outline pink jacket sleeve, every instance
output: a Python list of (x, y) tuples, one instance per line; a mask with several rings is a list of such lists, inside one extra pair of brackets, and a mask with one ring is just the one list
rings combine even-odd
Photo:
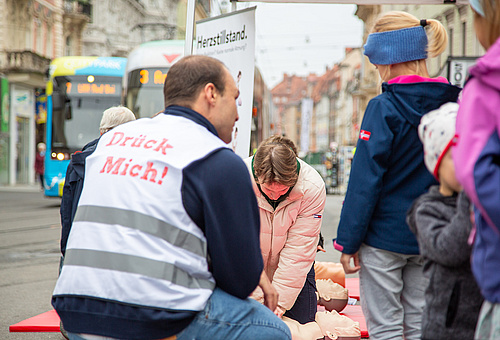
[(456, 176), (473, 203), (478, 208), (488, 224), (498, 230), (500, 226), (500, 209), (497, 208), (500, 201), (500, 166), (496, 160), (500, 157), (500, 140), (498, 134), (500, 127), (500, 115), (498, 111), (500, 99), (496, 90), (483, 85), (473, 77), (467, 84), (463, 91), (456, 122), (456, 137), (455, 144), (452, 150)]

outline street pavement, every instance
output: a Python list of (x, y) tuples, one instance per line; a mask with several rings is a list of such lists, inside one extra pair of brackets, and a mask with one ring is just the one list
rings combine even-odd
[[(57, 279), (60, 255), (59, 244), (61, 230), (59, 212), (60, 198), (45, 198), (37, 186), (19, 186), (15, 187), (0, 187), (0, 339), (14, 339), (18, 340), (31, 339), (44, 340), (48, 339), (63, 340), (63, 336), (58, 333), (9, 333), (9, 326), (52, 309), (50, 302), (53, 289)], [(332, 238), (335, 238), (343, 196), (335, 195), (328, 195), (323, 220), (322, 233), (325, 239), (325, 248), (327, 252), (317, 254), (316, 261), (338, 262), (341, 254), (333, 248)]]
[(0, 187), (0, 335), (0, 339), (58, 339), (65, 339), (58, 333), (9, 333), (9, 326), (28, 318), (45, 312), (51, 309), (50, 300), (52, 291), (58, 275), (60, 227), (59, 211), (60, 199), (56, 198), (45, 198), (37, 186), (19, 186), (17, 187)]

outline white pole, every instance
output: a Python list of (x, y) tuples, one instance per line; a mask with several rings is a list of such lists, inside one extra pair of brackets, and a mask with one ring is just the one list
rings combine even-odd
[(185, 56), (192, 55), (193, 45), (194, 17), (195, 19), (195, 0), (188, 0), (187, 4), (186, 23), (185, 45), (184, 50), (184, 54)]

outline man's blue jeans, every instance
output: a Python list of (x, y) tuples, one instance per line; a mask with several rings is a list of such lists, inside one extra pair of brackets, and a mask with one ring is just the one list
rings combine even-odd
[(207, 339), (208, 340), (218, 339), (252, 340), (256, 339), (263, 340), (291, 339), (291, 334), (287, 325), (265, 306), (250, 298), (242, 300), (231, 295), (216, 287), (204, 310), (199, 313), (194, 320), (187, 328), (177, 335), (177, 340)]
[[(190, 325), (177, 335), (177, 340), (251, 340), (291, 340), (291, 334), (287, 325), (265, 306), (250, 298), (242, 300), (229, 294), (216, 287), (204, 310), (200, 311)], [(70, 340), (84, 340), (86, 335), (67, 333)]]

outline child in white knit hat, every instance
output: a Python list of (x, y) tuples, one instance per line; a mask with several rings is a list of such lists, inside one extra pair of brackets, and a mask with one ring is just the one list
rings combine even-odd
[(456, 114), (459, 106), (455, 103), (448, 103), (423, 116), (417, 131), (424, 147), (424, 162), (428, 169), (438, 180), (440, 184), (430, 188), (428, 193), (421, 196), (414, 202), (407, 215), (407, 222), (411, 230), (416, 234), (421, 254), (424, 258), (424, 273), (430, 280), (425, 292), (425, 304), (422, 322), (422, 339), (450, 339), (455, 338), (472, 339), (480, 309), (483, 300), (470, 268), (471, 245), (468, 244), (468, 238), (472, 228), (470, 217), (470, 203), (455, 176), (455, 171), (450, 148), (454, 141)]

